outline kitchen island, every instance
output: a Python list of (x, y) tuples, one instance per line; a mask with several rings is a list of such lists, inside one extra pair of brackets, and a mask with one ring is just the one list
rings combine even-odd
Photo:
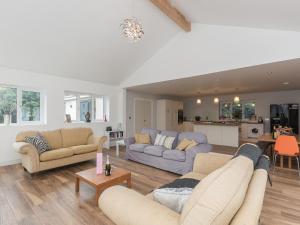
[(239, 125), (241, 124), (234, 122), (208, 122), (202, 121), (204, 122), (194, 122), (193, 127), (194, 132), (200, 132), (206, 135), (208, 139), (208, 143), (216, 145), (229, 146), (234, 147), (238, 147), (239, 145)]

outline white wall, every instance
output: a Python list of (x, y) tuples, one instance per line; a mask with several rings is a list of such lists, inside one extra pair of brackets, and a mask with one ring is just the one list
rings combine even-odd
[(179, 33), (144, 64), (121, 85), (124, 87), (129, 87), (144, 84), (170, 80), (206, 74), (268, 63), (276, 62), (300, 57), (300, 32), (270, 30), (262, 29), (236, 27), (226, 26), (193, 24), (191, 33), (187, 33), (183, 32)]
[[(102, 84), (83, 81), (72, 79), (67, 79), (41, 74), (18, 70), (3, 68), (0, 67), (0, 84), (12, 85), (33, 88), (37, 88), (45, 91), (47, 98), (46, 124), (36, 125), (12, 125), (8, 126), (0, 125), (0, 135), (1, 139), (0, 144), (0, 165), (4, 165), (19, 162), (19, 155), (13, 150), (12, 145), (18, 132), (26, 130), (50, 130), (65, 127), (77, 127), (81, 126), (90, 127), (93, 129), (95, 134), (100, 135), (104, 134), (105, 127), (111, 125), (116, 127), (118, 122), (123, 122), (123, 108), (122, 97), (123, 93), (121, 88)], [(105, 95), (109, 96), (110, 102), (110, 121), (107, 123), (79, 123), (65, 124), (64, 121), (65, 114), (64, 101), (64, 91), (66, 90), (70, 91)]]
[[(265, 131), (269, 132), (270, 125), (268, 120), (270, 116), (270, 104), (296, 103), (300, 104), (300, 90), (294, 90), (296, 91), (291, 91), (269, 92), (259, 93), (239, 94), (241, 100), (256, 100), (256, 112), (257, 116), (262, 116), (265, 121)], [(197, 98), (187, 98), (183, 100), (184, 106), (184, 116), (188, 119), (193, 119), (195, 115), (200, 115), (205, 120), (207, 115), (209, 120), (219, 120), (219, 105), (213, 103), (214, 96), (201, 97), (202, 102), (203, 103), (199, 105), (195, 103)], [(232, 102), (235, 95), (226, 95), (222, 96), (217, 96), (220, 98), (220, 102), (223, 101), (228, 101)]]

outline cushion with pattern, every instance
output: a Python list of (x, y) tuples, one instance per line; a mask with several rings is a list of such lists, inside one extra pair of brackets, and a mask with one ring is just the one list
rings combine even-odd
[(51, 147), (45, 137), (44, 137), (39, 133), (35, 136), (31, 136), (25, 137), (25, 142), (32, 144), (37, 150), (39, 154), (42, 154), (43, 152), (51, 150)]

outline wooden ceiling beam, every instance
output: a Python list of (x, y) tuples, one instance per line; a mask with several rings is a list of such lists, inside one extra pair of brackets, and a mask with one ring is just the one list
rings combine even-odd
[(177, 9), (172, 6), (168, 0), (149, 0), (156, 6), (165, 14), (171, 19), (180, 27), (185, 31), (188, 32), (192, 31), (191, 30), (191, 23), (186, 19), (184, 15), (180, 13)]

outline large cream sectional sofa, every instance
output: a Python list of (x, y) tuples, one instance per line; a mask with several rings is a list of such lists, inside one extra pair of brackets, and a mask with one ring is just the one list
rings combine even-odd
[(199, 153), (196, 157), (194, 164), (193, 171), (183, 176), (186, 178), (192, 178), (201, 180), (184, 206), (182, 213), (179, 214), (153, 200), (152, 194), (145, 196), (133, 190), (120, 186), (115, 186), (104, 191), (99, 199), (99, 206), (104, 213), (117, 225), (215, 225), (258, 225), (263, 202), (267, 179), (267, 172), (263, 169), (258, 169), (254, 170), (253, 164), (249, 158), (242, 156), (232, 159), (232, 156), (228, 155), (213, 153)]
[(12, 146), (22, 155), (22, 166), (30, 173), (34, 173), (54, 168), (72, 164), (89, 160), (96, 158), (96, 153), (102, 151), (102, 147), (107, 138), (106, 136), (101, 137), (97, 137), (93, 135), (92, 129), (88, 128), (73, 128), (69, 129), (61, 129), (50, 131), (46, 131), (40, 132), (47, 140), (53, 149), (43, 153), (39, 155), (38, 152), (33, 145), (25, 142), (25, 137), (30, 136), (35, 136), (39, 131), (28, 131), (19, 133), (16, 137), (16, 141)]

